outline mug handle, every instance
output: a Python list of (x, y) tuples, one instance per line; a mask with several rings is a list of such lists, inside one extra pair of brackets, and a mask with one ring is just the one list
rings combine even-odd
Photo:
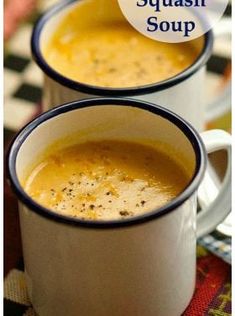
[(231, 36), (232, 26), (232, 21), (231, 17), (223, 17), (215, 27), (213, 28), (214, 34), (216, 38), (222, 36)]
[(230, 134), (222, 130), (209, 130), (211, 131), (206, 131), (200, 134), (205, 145), (207, 153), (209, 154), (216, 151), (223, 150), (227, 150), (227, 168), (225, 176), (219, 192), (217, 196), (214, 200), (210, 205), (200, 211), (197, 216), (197, 239), (209, 233), (215, 229), (226, 217), (230, 213), (231, 209), (231, 150), (232, 138)]
[[(213, 117), (213, 113), (218, 112), (219, 112), (224, 109), (226, 110), (231, 103), (231, 79), (228, 79), (224, 87), (217, 97), (208, 104), (207, 104), (205, 116), (206, 122), (209, 122)], [(230, 17), (226, 18), (223, 18), (213, 30), (214, 35), (215, 39), (222, 37), (230, 37), (232, 36), (231, 31), (232, 33), (232, 21)]]

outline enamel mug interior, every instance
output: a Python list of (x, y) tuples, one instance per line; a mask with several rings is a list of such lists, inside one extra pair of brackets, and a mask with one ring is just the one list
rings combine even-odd
[[(65, 315), (76, 316), (130, 315), (153, 316), (160, 315), (179, 316), (189, 303), (194, 291), (196, 267), (196, 191), (204, 172), (205, 156), (201, 142), (194, 130), (173, 113), (168, 112), (161, 108), (131, 100), (111, 99), (92, 99), (62, 106), (45, 113), (27, 126), (17, 138), (9, 156), (10, 166), (10, 176), (14, 188), (20, 200), (20, 219), (27, 285), (30, 298), (37, 313), (41, 316)], [(134, 141), (144, 141), (171, 147), (172, 153), (180, 154), (181, 162), (186, 166), (192, 178), (187, 188), (170, 203), (158, 210), (151, 210), (146, 214), (128, 219), (109, 221), (85, 221), (57, 214), (42, 207), (30, 199), (21, 187), (19, 181), (24, 178), (29, 168), (48, 146), (60, 139), (64, 139), (63, 147), (74, 143), (107, 139), (114, 139)]]
[[(90, 28), (94, 28), (98, 25), (109, 25), (109, 23), (120, 23), (129, 24), (121, 11), (117, 1), (115, 0), (69, 0), (55, 6), (45, 14), (36, 26), (32, 40), (39, 42), (39, 47), (37, 47), (41, 56), (46, 63), (46, 58), (44, 57), (43, 52), (57, 28), (66, 16), (71, 12), (79, 7), (81, 8), (81, 14), (76, 22), (77, 29), (83, 32)], [(210, 36), (203, 36), (190, 42), (193, 49), (197, 51), (199, 58), (208, 43), (212, 41), (206, 37), (211, 37), (211, 33)], [(129, 89), (118, 89), (107, 88), (106, 90), (121, 92), (121, 90), (128, 91)], [(33, 42), (33, 53), (35, 53), (34, 49), (37, 45)], [(142, 87), (137, 87), (141, 90)], [(134, 93), (135, 89), (133, 89), (133, 95)], [(93, 14), (94, 11), (97, 14)], [(82, 5), (86, 4), (86, 6)]]
[(33, 164), (35, 157), (40, 156), (51, 144), (63, 138), (62, 146), (69, 146), (80, 142), (93, 141), (105, 139), (115, 139), (131, 141), (142, 141), (148, 143), (158, 143), (160, 145), (169, 147), (173, 154), (176, 154), (185, 161), (181, 161), (183, 165), (187, 165), (190, 170), (191, 176), (193, 176), (196, 164), (195, 159), (195, 154), (191, 143), (179, 128), (168, 120), (144, 110), (130, 106), (109, 104), (111, 105), (100, 105), (75, 109), (51, 118), (42, 123), (30, 133), (30, 137), (27, 138), (22, 145), (17, 156), (16, 165), (17, 176), (22, 180), (29, 166)]

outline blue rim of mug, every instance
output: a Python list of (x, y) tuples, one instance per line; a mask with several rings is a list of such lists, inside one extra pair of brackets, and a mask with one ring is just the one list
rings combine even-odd
[[(42, 216), (61, 223), (84, 227), (95, 228), (119, 228), (144, 223), (154, 219), (157, 219), (175, 210), (192, 196), (197, 190), (201, 182), (205, 172), (206, 164), (206, 152), (205, 147), (198, 133), (191, 125), (178, 115), (160, 106), (151, 103), (125, 98), (94, 98), (84, 100), (71, 102), (50, 110), (39, 116), (23, 128), (16, 136), (8, 152), (8, 164), (7, 169), (9, 182), (18, 199), (31, 210)], [(141, 109), (152, 113), (158, 115), (172, 123), (181, 130), (190, 142), (194, 150), (196, 159), (196, 165), (194, 174), (187, 186), (179, 195), (170, 202), (162, 207), (147, 212), (138, 216), (135, 216), (124, 219), (110, 220), (88, 220), (71, 217), (57, 213), (40, 205), (27, 194), (22, 187), (18, 179), (16, 169), (16, 164), (18, 152), (25, 141), (36, 128), (46, 121), (64, 113), (88, 107), (101, 106), (107, 106), (109, 105), (127, 106)]]
[(165, 80), (155, 83), (141, 86), (124, 88), (110, 88), (99, 86), (95, 86), (83, 83), (69, 79), (53, 69), (46, 61), (40, 49), (40, 37), (44, 26), (50, 18), (68, 6), (76, 2), (83, 1), (85, 0), (67, 0), (55, 5), (50, 9), (39, 19), (34, 28), (31, 39), (31, 47), (32, 55), (35, 61), (44, 73), (62, 85), (77, 91), (98, 96), (134, 96), (157, 92), (166, 89), (183, 81), (191, 76), (206, 64), (211, 54), (213, 46), (213, 34), (211, 30), (204, 35), (205, 40), (203, 48), (200, 54), (193, 64), (175, 76)]

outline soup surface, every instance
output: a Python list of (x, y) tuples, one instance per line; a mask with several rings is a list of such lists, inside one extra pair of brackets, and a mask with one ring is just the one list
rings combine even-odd
[(49, 65), (64, 76), (79, 82), (97, 86), (118, 88), (133, 87), (141, 86), (162, 81), (178, 74), (191, 65), (197, 57), (198, 53), (194, 47), (189, 43), (171, 44), (154, 41), (142, 35), (133, 28), (125, 21), (113, 21), (100, 22), (93, 25), (87, 21), (87, 28), (85, 22), (81, 24), (82, 14), (91, 15), (83, 8), (91, 3), (77, 6), (62, 19), (52, 36), (49, 42), (43, 50), (43, 54)]
[(69, 216), (92, 220), (106, 220), (124, 218), (138, 215), (159, 208), (173, 199), (185, 188), (189, 181), (189, 177), (186, 172), (176, 161), (154, 147), (147, 145), (122, 141), (102, 141), (98, 142), (89, 142), (66, 148), (45, 156), (30, 173), (23, 184), (27, 193), (40, 204), (56, 212)]

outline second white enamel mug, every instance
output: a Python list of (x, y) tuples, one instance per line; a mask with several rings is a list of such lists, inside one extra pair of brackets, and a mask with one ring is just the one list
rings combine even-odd
[[(134, 100), (111, 98), (102, 98), (80, 101), (60, 106), (41, 115), (24, 128), (16, 138), (10, 150), (8, 167), (11, 184), (19, 200), (20, 212), (20, 220), (27, 286), (31, 302), (39, 316), (124, 316), (180, 316), (188, 305), (194, 292), (196, 269), (196, 242), (197, 238), (213, 230), (230, 211), (231, 203), (230, 199), (231, 189), (230, 174), (231, 136), (225, 132), (217, 130), (202, 133), (200, 137), (191, 125), (175, 114), (159, 106)], [(48, 146), (60, 138), (69, 140), (70, 135), (78, 135), (73, 141), (80, 142), (108, 139), (114, 139), (134, 141), (138, 140), (164, 143), (177, 151), (185, 162), (189, 163), (191, 179), (184, 191), (169, 203), (158, 209), (151, 210), (142, 215), (126, 219), (106, 221), (92, 221), (61, 215), (40, 205), (27, 195), (20, 183), (27, 169)], [(218, 197), (209, 207), (197, 214), (197, 190), (203, 179), (207, 158), (207, 154), (222, 149), (227, 150), (229, 159), (225, 179)]]
[(57, 26), (65, 16), (77, 6), (82, 6), (85, 1), (94, 2), (94, 11), (89, 13), (92, 20), (93, 14), (102, 21), (112, 21), (112, 19), (123, 19), (122, 15), (116, 1), (106, 0), (67, 0), (59, 3), (45, 13), (35, 26), (32, 36), (32, 53), (35, 60), (44, 73), (44, 81), (43, 104), (45, 110), (64, 103), (76, 100), (99, 96), (108, 97), (134, 97), (138, 99), (159, 104), (171, 110), (180, 115), (192, 124), (197, 130), (202, 131), (205, 126), (205, 88), (206, 70), (205, 65), (211, 54), (213, 43), (213, 36), (211, 31), (202, 37), (191, 42), (195, 49), (199, 52), (198, 57), (192, 65), (174, 77), (168, 79), (154, 84), (131, 88), (104, 88), (90, 85), (80, 82), (76, 82), (56, 72), (47, 62), (42, 53), (44, 47), (48, 42)]

